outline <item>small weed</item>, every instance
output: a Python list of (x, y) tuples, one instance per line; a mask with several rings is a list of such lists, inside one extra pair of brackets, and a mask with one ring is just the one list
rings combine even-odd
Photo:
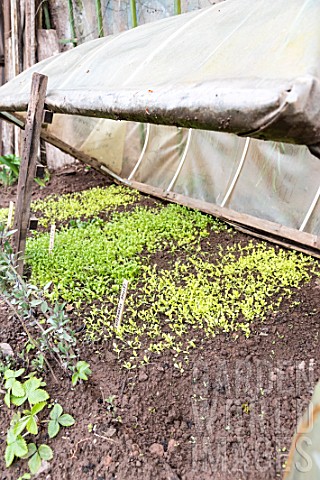
[(74, 386), (76, 385), (78, 381), (82, 380), (84, 381), (88, 380), (88, 376), (92, 373), (89, 367), (90, 367), (88, 363), (84, 361), (78, 361), (76, 365), (73, 370), (74, 372), (72, 376), (72, 385)]

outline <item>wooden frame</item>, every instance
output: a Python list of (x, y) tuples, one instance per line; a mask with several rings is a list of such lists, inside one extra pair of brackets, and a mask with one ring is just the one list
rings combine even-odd
[(21, 276), (23, 272), (24, 256), (27, 233), (29, 227), (32, 186), (36, 170), (37, 159), (40, 142), (40, 135), (43, 118), (44, 107), (48, 78), (40, 74), (34, 73), (32, 78), (31, 95), (27, 115), (23, 143), (23, 149), (17, 191), (17, 198), (14, 222), (15, 235), (14, 240), (15, 253), (19, 255), (17, 263), (17, 270)]

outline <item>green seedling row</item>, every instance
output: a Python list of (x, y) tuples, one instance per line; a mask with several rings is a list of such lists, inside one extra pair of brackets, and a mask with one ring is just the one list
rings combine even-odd
[[(305, 255), (272, 247), (262, 242), (251, 242), (223, 247), (215, 240), (215, 252), (202, 250), (203, 240), (213, 231), (217, 234), (230, 229), (226, 224), (207, 215), (173, 204), (156, 208), (136, 207), (130, 212), (117, 212), (115, 207), (135, 202), (139, 197), (138, 193), (125, 188), (113, 186), (106, 189), (92, 189), (82, 193), (49, 198), (34, 205), (43, 215), (42, 225), (46, 226), (54, 222), (70, 222), (57, 231), (53, 252), (49, 254), (49, 233), (36, 234), (27, 244), (27, 261), (31, 269), (31, 282), (42, 287), (52, 281), (49, 296), (53, 300), (60, 299), (73, 306), (86, 325), (86, 339), (92, 341), (104, 339), (111, 342), (114, 351), (125, 368), (132, 369), (149, 362), (151, 357), (167, 351), (172, 351), (175, 367), (182, 371), (190, 351), (199, 346), (199, 338), (210, 338), (221, 333), (250, 336), (253, 321), (263, 322), (268, 314), (276, 312), (285, 298), (290, 298), (298, 287), (309, 280), (317, 269), (316, 261)], [(124, 279), (129, 280), (129, 289), (120, 328), (115, 328), (115, 319), (121, 286)], [(101, 211), (111, 210), (107, 222), (98, 217)], [(157, 265), (157, 252), (163, 252), (164, 266)]]

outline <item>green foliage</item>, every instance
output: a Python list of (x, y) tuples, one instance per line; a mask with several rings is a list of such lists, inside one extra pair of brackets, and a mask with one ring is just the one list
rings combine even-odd
[[(154, 209), (137, 207), (130, 212), (110, 213), (107, 224), (100, 218), (91, 218), (112, 205), (117, 205), (118, 186), (108, 190), (108, 202), (100, 204), (94, 200), (95, 192), (78, 194), (61, 199), (50, 199), (39, 206), (45, 213), (48, 225), (54, 221), (69, 222), (69, 229), (65, 226), (56, 235), (55, 247), (52, 253), (48, 252), (49, 234), (37, 234), (27, 245), (28, 260), (32, 273), (31, 281), (41, 287), (52, 279), (49, 296), (53, 301), (61, 298), (69, 304), (74, 304), (81, 315), (83, 308), (87, 339), (94, 340), (103, 338), (113, 341), (113, 349), (125, 369), (130, 370), (149, 363), (151, 355), (158, 355), (167, 350), (173, 351), (175, 367), (182, 373), (190, 351), (198, 347), (199, 341), (194, 337), (197, 330), (202, 332), (201, 338), (215, 335), (221, 332), (242, 332), (246, 337), (250, 335), (251, 324), (255, 319), (263, 320), (269, 312), (278, 308), (284, 296), (288, 297), (301, 283), (310, 279), (313, 262), (311, 258), (295, 253), (269, 247), (263, 243), (250, 243), (244, 246), (240, 244), (205, 253), (201, 250), (202, 240), (212, 231), (218, 233), (229, 228), (223, 223), (207, 215), (172, 204)], [(121, 286), (124, 279), (130, 280), (122, 324), (116, 330), (114, 324)], [(160, 251), (165, 252), (167, 268), (162, 270), (155, 264), (153, 254)], [(78, 379), (74, 370), (73, 380)], [(120, 196), (129, 190), (124, 189)], [(175, 260), (175, 255), (182, 260)]]
[(50, 413), (50, 420), (48, 426), (48, 433), (50, 438), (53, 438), (58, 434), (60, 430), (60, 426), (64, 426), (67, 427), (72, 426), (75, 422), (74, 418), (71, 415), (63, 413), (63, 409), (60, 404), (55, 404)]
[(10, 399), (12, 404), (16, 406), (20, 406), (26, 401), (28, 401), (30, 405), (40, 404), (38, 403), (44, 402), (50, 397), (45, 390), (41, 389), (42, 383), (40, 379), (32, 377), (26, 381), (22, 386), (22, 394), (16, 395), (11, 394)]
[[(48, 393), (40, 387), (44, 387), (45, 385), (41, 378), (30, 375), (23, 383), (17, 380), (24, 372), (24, 368), (17, 371), (6, 369), (3, 375), (4, 387), (6, 391), (5, 398), (9, 395), (10, 401), (6, 403), (9, 408), (12, 405), (20, 406), (27, 403), (30, 407), (23, 410), (21, 416), (21, 410), (13, 415), (7, 434), (5, 457), (6, 468), (10, 467), (15, 458), (29, 459), (28, 464), (31, 474), (36, 474), (40, 468), (42, 460), (50, 461), (53, 457), (53, 453), (51, 448), (47, 445), (42, 444), (38, 447), (32, 442), (28, 444), (26, 438), (29, 435), (38, 435), (40, 422), (38, 414), (48, 407), (47, 401), (49, 397)], [(74, 425), (74, 420), (72, 416), (68, 414), (63, 414), (62, 406), (56, 403), (50, 413), (50, 419), (48, 425), (48, 431), (50, 438), (57, 435), (61, 426), (68, 427)], [(26, 473), (20, 479), (26, 479), (30, 478), (30, 474)]]
[(133, 281), (137, 279), (141, 270), (142, 259), (138, 257), (145, 251), (150, 252), (167, 249), (173, 251), (179, 248), (186, 248), (199, 243), (200, 239), (208, 235), (208, 227), (225, 229), (224, 224), (210, 217), (177, 205), (169, 205), (161, 210), (137, 208), (131, 213), (114, 214), (110, 222), (105, 223), (100, 220), (86, 225), (82, 228), (71, 228), (62, 230), (56, 234), (55, 247), (52, 253), (48, 253), (49, 241), (49, 234), (42, 234), (29, 241), (27, 247), (28, 262), (32, 268), (31, 282), (43, 287), (49, 280), (53, 281), (51, 298), (56, 299), (60, 297), (69, 303), (79, 300), (102, 299), (112, 291), (118, 291), (124, 278)]
[(38, 447), (33, 443), (29, 443), (28, 446), (28, 450), (26, 454), (22, 457), (26, 459), (30, 458), (29, 459), (28, 464), (31, 474), (35, 475), (40, 469), (42, 460), (48, 461), (52, 460), (53, 456), (52, 449), (48, 445), (42, 444)]
[[(11, 232), (6, 232), (0, 224), (0, 296), (14, 312), (28, 333), (29, 339), (33, 346), (37, 347), (40, 355), (46, 353), (56, 360), (64, 370), (71, 367), (76, 356), (73, 349), (76, 343), (75, 335), (69, 324), (69, 320), (64, 309), (65, 305), (57, 302), (53, 306), (49, 305), (47, 301), (44, 297), (44, 292), (48, 290), (51, 282), (47, 283), (42, 290), (31, 284), (24, 281), (17, 273), (15, 266), (15, 260), (10, 243)], [(38, 335), (37, 339), (33, 338), (27, 328), (30, 324), (38, 330)]]
[(50, 174), (48, 169), (45, 169), (44, 176), (43, 178), (35, 177), (34, 180), (40, 187), (40, 188), (44, 188), (46, 186), (50, 179)]
[(45, 200), (37, 200), (31, 204), (34, 212), (42, 211), (42, 216), (38, 224), (47, 227), (50, 223), (63, 222), (72, 219), (89, 218), (97, 215), (98, 213), (108, 211), (113, 208), (122, 205), (127, 205), (135, 202), (139, 197), (138, 192), (128, 188), (114, 185), (107, 188), (96, 187), (88, 190), (60, 196), (54, 195), (47, 196)]
[[(206, 260), (206, 254), (198, 254), (187, 258), (185, 262), (175, 262), (172, 269), (162, 270), (156, 267), (143, 267), (138, 290), (128, 292), (126, 307), (121, 326), (116, 332), (113, 325), (117, 307), (117, 296), (113, 295), (109, 300), (109, 305), (101, 309), (93, 308), (90, 317), (86, 319), (87, 334), (90, 339), (100, 338), (103, 331), (105, 338), (118, 338), (114, 343), (114, 350), (118, 357), (123, 359), (123, 367), (130, 370), (145, 362), (142, 356), (146, 350), (155, 355), (171, 349), (175, 357), (187, 358), (190, 350), (196, 347), (195, 332), (200, 329), (208, 337), (213, 336), (223, 331), (228, 333), (242, 331), (246, 336), (250, 336), (250, 325), (254, 319), (263, 320), (269, 312), (278, 308), (284, 297), (289, 298), (300, 283), (310, 280), (310, 269), (313, 262), (311, 258), (298, 253), (275, 249), (263, 243), (255, 244), (251, 242), (247, 246), (235, 245), (219, 252), (218, 259), (214, 262)], [(175, 362), (181, 372), (182, 364)]]
[(83, 361), (78, 361), (75, 367), (74, 372), (72, 376), (72, 384), (74, 387), (79, 380), (84, 380), (84, 381), (88, 380), (88, 376), (91, 375), (90, 365), (87, 362)]
[(0, 156), (0, 184), (3, 184), (5, 186), (10, 186), (14, 184), (17, 180), (19, 175), (20, 162), (20, 158), (12, 154), (8, 155)]
[(7, 469), (13, 462), (15, 457), (20, 458), (27, 454), (28, 450), (27, 444), (25, 439), (20, 435), (15, 435), (11, 429), (9, 429), (7, 435), (7, 444), (5, 452), (5, 460)]
[(23, 475), (18, 478), (18, 480), (30, 480), (31, 478), (31, 474), (29, 473), (24, 473)]
[(0, 223), (6, 223), (8, 218), (9, 210), (8, 208), (0, 208)]
[(8, 369), (5, 370), (4, 374), (5, 384), (4, 386), (7, 391), (4, 400), (6, 405), (10, 408), (11, 396), (19, 397), (24, 395), (25, 391), (20, 381), (16, 379), (21, 376), (24, 372), (26, 370), (22, 368), (21, 370), (15, 371)]

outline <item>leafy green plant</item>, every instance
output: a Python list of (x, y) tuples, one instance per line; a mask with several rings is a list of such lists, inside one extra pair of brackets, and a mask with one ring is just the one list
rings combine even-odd
[(74, 369), (74, 372), (72, 376), (72, 385), (75, 386), (79, 380), (82, 380), (87, 381), (89, 376), (91, 375), (90, 365), (87, 362), (83, 361), (78, 361)]
[(19, 480), (30, 480), (31, 478), (31, 474), (26, 472), (27, 473), (25, 473), (21, 476), (17, 479)]
[(5, 186), (11, 186), (17, 181), (19, 174), (20, 163), (21, 159), (18, 156), (11, 154), (8, 155), (0, 156), (0, 182)]
[(30, 443), (28, 446), (28, 453), (21, 458), (28, 459), (28, 464), (31, 474), (35, 475), (39, 470), (41, 466), (42, 460), (48, 461), (52, 460), (53, 456), (52, 449), (48, 445), (42, 444), (38, 447), (34, 443)]
[(50, 438), (54, 438), (59, 432), (61, 426), (68, 427), (72, 426), (75, 422), (74, 418), (69, 414), (65, 414), (63, 413), (63, 409), (60, 404), (55, 404), (50, 413), (50, 420), (48, 426), (48, 433)]
[[(10, 409), (11, 405), (20, 406), (27, 402), (29, 408), (16, 412), (13, 416), (7, 434), (5, 456), (6, 468), (10, 467), (15, 458), (28, 459), (28, 464), (31, 474), (36, 474), (40, 468), (42, 460), (50, 461), (53, 457), (53, 453), (51, 449), (48, 445), (43, 444), (38, 447), (33, 442), (27, 443), (26, 438), (30, 435), (38, 435), (40, 422), (38, 415), (48, 406), (49, 395), (42, 387), (46, 386), (42, 379), (32, 375), (23, 382), (17, 380), (24, 372), (24, 368), (17, 371), (7, 369), (3, 375), (4, 387), (7, 391), (5, 395), (5, 403)], [(75, 422), (73, 417), (68, 414), (63, 414), (62, 406), (56, 403), (50, 412), (49, 418), (48, 429), (49, 437), (52, 438), (58, 434), (61, 426), (67, 427), (72, 426)], [(30, 478), (26, 472), (21, 478)]]
[(113, 321), (117, 307), (117, 296), (110, 294), (108, 305), (99, 309), (94, 307), (86, 320), (86, 334), (90, 339), (101, 338), (102, 333), (106, 339), (118, 338), (113, 344), (113, 349), (125, 369), (129, 370), (143, 363), (142, 355), (148, 350), (151, 354), (161, 355), (163, 351), (172, 350), (175, 367), (182, 372), (190, 351), (199, 346), (194, 336), (195, 331), (200, 330), (208, 337), (217, 335), (221, 332), (242, 332), (247, 338), (251, 334), (250, 324), (255, 320), (262, 322), (267, 315), (277, 309), (285, 297), (289, 298), (301, 284), (310, 280), (315, 263), (312, 258), (301, 254), (272, 248), (263, 243), (250, 242), (246, 245), (238, 244), (219, 251), (214, 260), (210, 258), (211, 253), (199, 253), (184, 257), (184, 261), (175, 261), (171, 268), (161, 269), (156, 265), (142, 267), (138, 289), (128, 292), (124, 314), (120, 329), (115, 331)]
[[(46, 354), (56, 361), (65, 371), (72, 365), (76, 356), (74, 352), (76, 341), (74, 332), (70, 327), (69, 319), (65, 311), (65, 305), (57, 302), (52, 307), (44, 297), (44, 293), (50, 288), (50, 282), (41, 290), (35, 286), (24, 281), (17, 272), (15, 267), (16, 259), (13, 253), (10, 243), (12, 232), (6, 232), (3, 225), (0, 224), (0, 299), (5, 302), (19, 320), (27, 334), (31, 344), (38, 349), (39, 355), (42, 354), (47, 365), (49, 366), (45, 356)], [(38, 337), (34, 338), (31, 334), (29, 327), (31, 325), (38, 330)]]
[(7, 391), (4, 400), (6, 405), (10, 408), (11, 396), (19, 397), (24, 395), (25, 391), (21, 383), (17, 378), (18, 378), (24, 373), (25, 369), (23, 368), (16, 371), (10, 369), (6, 369), (4, 372), (5, 385), (4, 386)]
[(44, 188), (46, 186), (50, 179), (50, 174), (48, 170), (49, 169), (45, 169), (44, 176), (43, 178), (37, 177), (34, 178), (34, 181), (42, 188)]
[(103, 212), (109, 211), (112, 208), (121, 205), (127, 205), (133, 203), (140, 197), (137, 191), (121, 186), (114, 186), (106, 188), (97, 187), (84, 191), (60, 196), (54, 195), (47, 196), (45, 200), (37, 200), (32, 203), (32, 210), (35, 212), (41, 211), (42, 215), (39, 224), (47, 227), (50, 223), (63, 222), (73, 219), (89, 218)]
[(103, 301), (106, 295), (119, 291), (124, 278), (134, 282), (139, 278), (143, 258), (138, 258), (145, 250), (149, 253), (164, 250), (175, 251), (180, 248), (187, 248), (198, 245), (201, 239), (209, 235), (209, 228), (214, 226), (217, 231), (226, 229), (225, 224), (202, 214), (177, 205), (169, 205), (161, 209), (136, 208), (133, 212), (112, 215), (111, 221), (107, 223), (101, 221), (91, 222), (76, 228), (63, 229), (56, 234), (54, 251), (49, 255), (49, 234), (41, 234), (30, 240), (27, 245), (27, 260), (32, 269), (31, 282), (42, 287), (52, 279), (51, 298), (56, 299), (61, 298), (69, 303), (99, 299)]
[(41, 380), (35, 377), (31, 377), (22, 384), (22, 388), (20, 394), (21, 395), (15, 395), (11, 394), (10, 399), (11, 403), (16, 406), (21, 406), (25, 401), (29, 402), (30, 406), (38, 404), (46, 401), (49, 397), (48, 393), (40, 387), (45, 385)]
[(14, 462), (15, 457), (20, 458), (24, 457), (28, 453), (28, 449), (26, 441), (19, 433), (19, 435), (15, 435), (11, 427), (7, 434), (7, 438), (6, 442), (7, 444), (5, 452), (5, 460), (7, 469)]
[(24, 416), (20, 419), (18, 423), (18, 427), (16, 428), (15, 433), (19, 433), (25, 429), (30, 433), (34, 435), (38, 435), (38, 429), (37, 414), (44, 409), (46, 405), (46, 401), (42, 401), (33, 405), (29, 410), (23, 410)]

